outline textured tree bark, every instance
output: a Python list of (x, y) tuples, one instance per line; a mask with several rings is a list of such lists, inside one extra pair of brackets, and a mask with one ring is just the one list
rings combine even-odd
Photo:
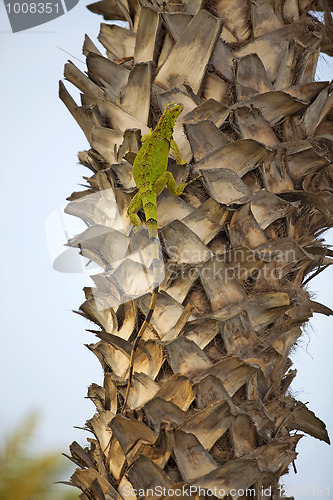
[[(296, 458), (296, 446), (303, 432), (329, 443), (325, 425), (306, 405), (296, 400), (288, 389), (296, 374), (288, 355), (302, 334), (302, 327), (314, 312), (331, 315), (331, 309), (311, 300), (307, 285), (311, 278), (333, 263), (333, 254), (320, 237), (333, 223), (333, 93), (331, 83), (314, 81), (319, 51), (331, 52), (332, 42), (331, 2), (325, 3), (325, 25), (308, 12), (320, 9), (322, 4), (305, 0), (224, 0), (171, 2), (124, 0), (103, 0), (88, 6), (91, 11), (103, 15), (106, 21), (123, 20), (127, 25), (102, 24), (99, 40), (107, 52), (105, 58), (87, 36), (82, 50), (87, 57), (87, 75), (70, 63), (65, 66), (65, 78), (81, 90), (82, 105), (77, 105), (60, 82), (60, 96), (86, 135), (92, 149), (79, 154), (80, 163), (92, 171), (87, 190), (72, 194), (66, 212), (79, 216), (89, 225), (86, 232), (70, 241), (84, 255), (101, 265), (105, 271), (94, 277), (95, 287), (85, 289), (86, 300), (80, 308), (81, 314), (99, 326), (93, 332), (99, 340), (87, 347), (99, 358), (104, 372), (104, 387), (93, 384), (87, 393), (96, 406), (96, 413), (86, 424), (93, 436), (85, 449), (75, 442), (70, 446), (71, 458), (78, 466), (70, 481), (82, 490), (81, 499), (105, 499), (151, 497), (201, 497), (211, 493), (217, 498), (278, 499), (284, 496), (279, 480)], [(130, 166), (140, 146), (140, 136), (150, 131), (168, 103), (182, 103), (185, 109), (177, 122), (174, 137), (194, 176), (201, 172), (203, 178), (187, 188), (187, 199), (175, 199), (163, 192), (158, 198), (158, 218), (166, 271), (152, 319), (136, 353), (134, 381), (129, 395), (127, 415), (119, 415), (126, 387), (131, 347), (149, 304), (149, 295), (125, 302), (120, 299), (133, 282), (139, 266), (130, 257), (115, 269), (121, 233), (112, 226), (111, 200), (115, 200), (123, 226), (129, 228), (127, 208), (135, 189)], [(182, 178), (185, 172), (170, 159), (170, 169)]]

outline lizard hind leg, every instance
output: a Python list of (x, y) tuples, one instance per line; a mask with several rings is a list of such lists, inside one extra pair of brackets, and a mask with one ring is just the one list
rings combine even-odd
[(138, 191), (131, 201), (127, 211), (128, 214), (131, 222), (134, 226), (141, 226), (141, 221), (137, 213), (142, 207), (142, 197), (140, 191), (139, 193)]
[[(170, 171), (166, 171), (158, 180), (162, 183), (162, 179), (163, 177), (164, 186), (166, 185), (171, 195), (175, 196), (179, 196), (183, 194), (184, 194), (184, 189), (193, 181), (187, 181), (187, 179), (189, 175), (189, 170), (187, 173), (184, 181), (177, 185), (176, 181), (173, 175)], [(157, 184), (156, 182), (155, 185)]]

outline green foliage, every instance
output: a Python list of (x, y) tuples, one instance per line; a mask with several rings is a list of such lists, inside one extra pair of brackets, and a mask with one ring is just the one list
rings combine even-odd
[(29, 451), (29, 442), (36, 429), (37, 423), (37, 419), (35, 415), (31, 415), (7, 438), (4, 444), (0, 449), (0, 500), (78, 500), (77, 490), (72, 491), (64, 486), (54, 485), (54, 481), (61, 479), (67, 468), (60, 453), (51, 452), (46, 454), (37, 456)]

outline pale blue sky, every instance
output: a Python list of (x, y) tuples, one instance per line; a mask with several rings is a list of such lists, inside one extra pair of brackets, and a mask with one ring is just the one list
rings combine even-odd
[[(45, 220), (52, 211), (64, 205), (67, 196), (78, 187), (87, 171), (77, 164), (77, 152), (88, 147), (85, 137), (57, 96), (58, 80), (62, 77), (64, 64), (70, 57), (57, 47), (64, 49), (82, 61), (81, 50), (85, 32), (96, 42), (102, 18), (90, 13), (84, 6), (90, 2), (83, 1), (67, 14), (38, 28), (15, 34), (11, 33), (4, 7), (0, 2), (1, 112), (1, 190), (2, 238), (0, 266), (2, 282), (1, 295), (1, 335), (0, 368), (1, 382), (0, 435), (10, 430), (30, 411), (36, 409), (41, 412), (41, 426), (39, 436), (35, 443), (36, 449), (57, 448), (66, 452), (69, 444), (75, 439), (83, 445), (87, 434), (72, 427), (81, 426), (93, 415), (94, 407), (86, 398), (87, 386), (93, 382), (102, 384), (102, 373), (98, 361), (82, 344), (95, 342), (94, 336), (84, 331), (90, 324), (70, 311), (83, 302), (82, 287), (87, 284), (85, 276), (77, 274), (61, 274), (54, 271), (49, 259), (45, 235)], [(292, 387), (301, 400), (310, 402), (308, 406), (327, 423), (331, 439), (333, 438), (332, 372), (333, 334), (333, 320), (316, 314), (301, 341), (301, 346), (292, 357), (299, 372)], [(331, 447), (310, 437), (304, 437), (298, 447), (297, 476), (291, 471), (286, 483), (291, 494), (293, 485), (296, 499), (311, 497), (310, 487), (333, 487), (332, 475), (333, 453)], [(310, 283), (310, 289), (316, 293), (317, 300), (333, 308), (332, 290), (333, 272), (331, 268)], [(320, 68), (319, 76), (321, 80), (333, 79), (333, 63), (327, 59)], [(78, 93), (71, 85), (66, 83), (77, 100)], [(86, 65), (72, 59), (83, 71)], [(322, 498), (328, 497), (324, 489)]]

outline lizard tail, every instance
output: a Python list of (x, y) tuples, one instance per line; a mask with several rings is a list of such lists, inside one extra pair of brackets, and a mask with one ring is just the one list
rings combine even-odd
[(132, 384), (134, 368), (134, 359), (137, 348), (140, 340), (147, 327), (151, 320), (154, 310), (157, 298), (158, 291), (159, 287), (158, 276), (158, 272), (160, 263), (159, 250), (160, 252), (156, 220), (154, 225), (151, 220), (151, 225), (148, 225), (149, 238), (151, 241), (151, 245), (153, 256), (152, 266), (153, 274), (153, 290), (150, 303), (148, 312), (140, 329), (136, 337), (131, 353), (129, 365), (129, 373), (125, 396), (122, 411), (124, 411), (126, 407), (131, 385)]

